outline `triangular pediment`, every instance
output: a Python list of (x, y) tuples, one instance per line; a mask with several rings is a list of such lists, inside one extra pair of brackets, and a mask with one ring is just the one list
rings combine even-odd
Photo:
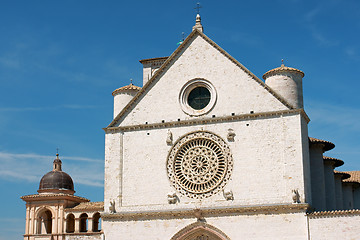
[[(143, 87), (138, 93), (114, 119), (108, 127), (126, 126), (152, 123), (185, 120), (195, 118), (233, 115), (286, 110), (293, 108), (289, 104), (246, 68), (205, 35), (195, 29), (166, 61), (154, 75)], [(186, 87), (197, 82), (203, 82), (210, 85), (209, 91), (213, 91), (211, 99), (215, 101), (204, 113), (198, 114), (193, 114), (185, 109), (183, 104)]]

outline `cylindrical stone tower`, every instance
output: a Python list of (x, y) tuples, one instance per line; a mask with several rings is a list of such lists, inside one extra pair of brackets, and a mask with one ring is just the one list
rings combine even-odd
[(114, 119), (121, 111), (131, 100), (137, 93), (141, 88), (137, 86), (136, 86), (131, 83), (131, 84), (128, 85), (117, 89), (111, 94), (114, 96)]
[(263, 80), (264, 78), (266, 84), (278, 94), (282, 97), (294, 108), (303, 108), (303, 98), (302, 79), (304, 76), (303, 72), (295, 68), (287, 67), (283, 63), (280, 67), (270, 70), (263, 75)]

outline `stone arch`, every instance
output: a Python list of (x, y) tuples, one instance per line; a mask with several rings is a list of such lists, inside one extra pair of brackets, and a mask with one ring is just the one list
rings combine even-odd
[(92, 224), (92, 230), (93, 232), (97, 232), (101, 231), (101, 217), (99, 212), (95, 212), (97, 213), (94, 213), (92, 219), (93, 219)]
[(204, 222), (196, 222), (185, 227), (177, 233), (170, 239), (173, 240), (230, 240), (230, 238), (220, 230), (217, 228), (211, 225)]
[(66, 218), (66, 233), (74, 233), (75, 229), (75, 218), (74, 214), (70, 213), (69, 213)]
[(52, 234), (53, 218), (54, 215), (52, 209), (45, 207), (43, 207), (37, 210), (35, 217), (36, 215), (36, 233), (39, 234)]

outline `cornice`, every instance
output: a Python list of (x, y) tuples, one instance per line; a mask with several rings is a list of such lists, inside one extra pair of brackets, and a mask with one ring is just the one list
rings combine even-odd
[(305, 203), (298, 204), (276, 204), (268, 205), (238, 206), (239, 205), (231, 206), (205, 207), (203, 208), (189, 208), (167, 209), (151, 210), (135, 211), (131, 210), (127, 211), (120, 211), (116, 213), (102, 213), (101, 216), (104, 220), (126, 220), (145, 219), (168, 218), (190, 218), (194, 217), (200, 219), (207, 217), (218, 216), (241, 215), (271, 214), (292, 213), (306, 212), (310, 207), (310, 205)]
[(321, 211), (309, 213), (306, 215), (309, 216), (311, 218), (319, 218), (330, 217), (334, 217), (347, 216), (360, 215), (360, 210), (358, 209), (354, 209), (352, 210), (344, 210), (326, 211)]
[(88, 202), (91, 200), (82, 197), (76, 196), (69, 194), (35, 194), (31, 195), (26, 195), (21, 197), (22, 200), (28, 202), (42, 201), (57, 200), (69, 200), (77, 202)]
[(247, 120), (248, 119), (255, 119), (263, 117), (275, 117), (287, 115), (297, 114), (301, 114), (307, 122), (311, 121), (303, 109), (293, 109), (291, 110), (287, 110), (273, 111), (257, 113), (234, 115), (227, 116), (213, 117), (204, 118), (204, 117), (187, 120), (174, 121), (157, 123), (145, 124), (132, 125), (128, 126), (112, 127), (103, 128), (106, 133), (117, 132), (123, 132), (137, 130), (141, 130), (154, 129), (174, 127), (183, 126), (195, 125), (204, 124), (209, 124), (223, 122)]
[(22, 236), (27, 237), (40, 237), (42, 239), (50, 239), (45, 237), (58, 236), (63, 236), (61, 237), (70, 236), (87, 236), (100, 235), (104, 234), (103, 231), (98, 231), (100, 232), (83, 232), (65, 233), (60, 233), (42, 234), (25, 234)]

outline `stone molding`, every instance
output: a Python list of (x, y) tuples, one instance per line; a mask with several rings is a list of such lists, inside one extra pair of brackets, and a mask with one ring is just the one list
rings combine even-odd
[(200, 31), (195, 29), (173, 53), (166, 60), (150, 79), (133, 98), (122, 110), (113, 120), (108, 126), (107, 128), (111, 128), (127, 114), (130, 110), (133, 105), (137, 103), (137, 102), (141, 97), (155, 81), (173, 61), (189, 43), (198, 35), (202, 38), (226, 57), (232, 62), (245, 72), (260, 85), (265, 89), (285, 106), (289, 109), (294, 109), (294, 107), (290, 104), (281, 96), (274, 91), (267, 85), (255, 75), (239, 62), (219, 46), (213, 41)]
[(88, 202), (91, 200), (82, 197), (76, 196), (69, 194), (35, 194), (31, 195), (26, 195), (21, 197), (22, 200), (28, 202), (42, 201), (55, 200), (69, 200), (77, 202)]
[(195, 233), (199, 231), (205, 231), (211, 233), (209, 234), (213, 234), (221, 239), (226, 240), (230, 240), (230, 238), (224, 233), (219, 229), (205, 222), (201, 221), (197, 221), (197, 222), (191, 224), (187, 226), (182, 229), (171, 238), (170, 240), (186, 239), (190, 236), (186, 236), (192, 233)]
[(308, 217), (313, 218), (318, 218), (333, 217), (350, 216), (356, 215), (360, 215), (360, 210), (358, 209), (354, 209), (352, 210), (342, 210), (326, 211), (322, 211), (314, 212), (307, 214)]
[(144, 130), (164, 128), (183, 126), (198, 125), (209, 124), (223, 122), (239, 121), (243, 120), (256, 119), (264, 117), (277, 117), (287, 115), (299, 114), (303, 116), (307, 122), (311, 121), (303, 109), (294, 109), (292, 110), (285, 110), (265, 112), (245, 114), (226, 116), (216, 117), (198, 118), (187, 120), (176, 121), (164, 122), (145, 124), (132, 125), (128, 126), (114, 127), (107, 127), (102, 129), (107, 133), (124, 132), (136, 130)]
[(220, 216), (239, 215), (246, 215), (269, 214), (292, 213), (306, 212), (310, 207), (310, 205), (306, 203), (301, 203), (299, 204), (282, 204), (262, 205), (244, 206), (240, 205), (236, 206), (226, 206), (212, 207), (196, 208), (198, 207), (190, 208), (167, 209), (149, 210), (134, 211), (132, 210), (124, 211), (120, 211), (116, 213), (102, 213), (101, 215), (102, 219), (107, 220), (128, 220), (145, 219), (168, 218), (198, 218), (201, 214), (201, 218), (206, 217)]
[(104, 234), (102, 230), (98, 232), (83, 232), (65, 233), (60, 233), (42, 234), (25, 234), (22, 236), (27, 237), (41, 237), (41, 239), (49, 239), (45, 237), (48, 236), (53, 236), (64, 237), (68, 235), (78, 235), (82, 236), (91, 235), (100, 235)]

